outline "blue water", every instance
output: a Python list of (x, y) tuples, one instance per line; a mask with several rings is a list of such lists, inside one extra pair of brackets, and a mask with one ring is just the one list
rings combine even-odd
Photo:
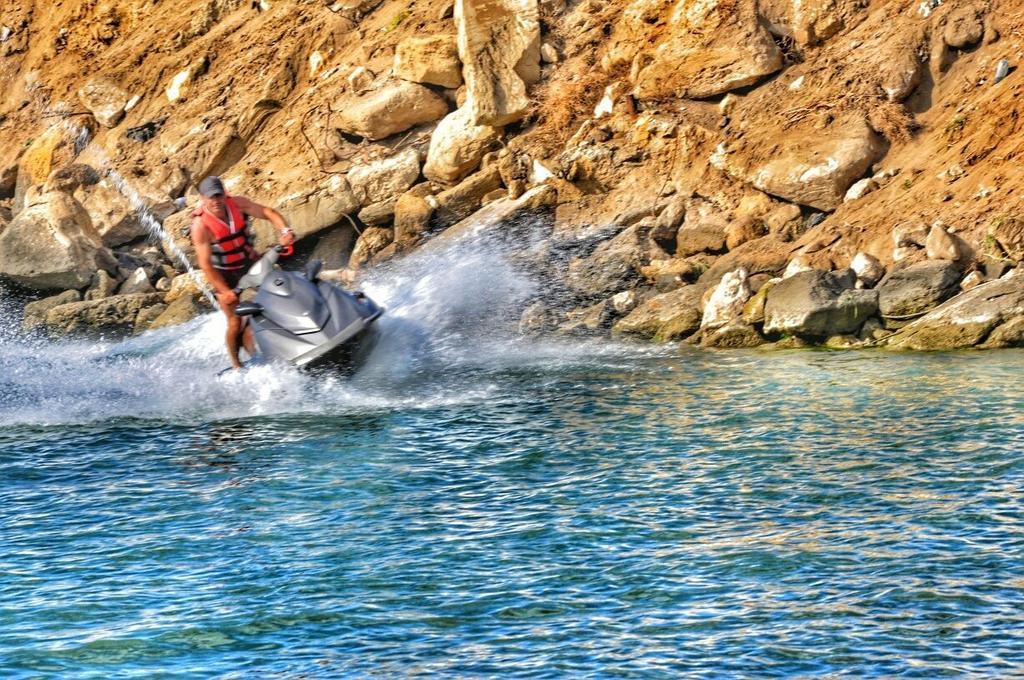
[(213, 316), (127, 342), (42, 344), (9, 334), (0, 345), (0, 677), (295, 677), (383, 676), (530, 677), (1007, 676), (1024, 673), (1024, 419), (1019, 388), (1024, 354), (1015, 351), (926, 355), (873, 352), (720, 352), (583, 342), (529, 341), (504, 332), (500, 299), (518, 304), (538, 292), (532, 283), (499, 269), (488, 285), (466, 286), (482, 270), (472, 258), (428, 276), (410, 269), (385, 275), (368, 289), (390, 306), (382, 344), (351, 382), (266, 368), (218, 379), (220, 320)]

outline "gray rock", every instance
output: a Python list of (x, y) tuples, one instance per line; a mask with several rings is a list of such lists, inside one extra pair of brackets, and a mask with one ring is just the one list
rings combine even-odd
[(628, 315), (614, 324), (612, 331), (613, 335), (620, 336), (624, 335), (650, 339), (661, 342), (683, 339), (690, 336), (699, 330), (702, 318), (702, 297), (707, 287), (692, 285), (652, 297), (641, 303)]
[(997, 84), (1006, 78), (1010, 71), (1010, 63), (1006, 58), (1000, 60), (997, 64), (993, 81), (993, 84)]
[(117, 278), (113, 277), (104, 270), (99, 270), (94, 275), (90, 286), (84, 296), (83, 300), (97, 300), (113, 296), (117, 288), (119, 282)]
[(56, 306), (80, 301), (83, 296), (76, 290), (68, 290), (53, 296), (47, 297), (27, 304), (24, 309), (22, 329), (27, 332), (33, 330), (44, 323), (47, 313)]
[(66, 303), (53, 308), (46, 314), (45, 325), (52, 335), (59, 336), (74, 334), (99, 335), (108, 334), (124, 334), (130, 332), (141, 309), (161, 302), (162, 295), (155, 293), (117, 296), (96, 300)]
[(160, 303), (141, 309), (136, 317), (134, 324), (134, 334), (138, 335), (149, 329), (152, 325), (167, 309), (168, 305), (161, 303)]
[(155, 330), (184, 323), (199, 315), (203, 311), (196, 298), (189, 296), (180, 296), (173, 301), (148, 325), (148, 330)]
[(537, 335), (553, 328), (556, 322), (555, 315), (544, 302), (538, 301), (528, 306), (522, 313), (518, 327), (518, 332), (522, 335)]
[(921, 350), (949, 350), (976, 346), (991, 347), (1007, 346), (1016, 343), (1014, 339), (1024, 316), (1024, 276), (1016, 276), (982, 284), (946, 302), (903, 328), (887, 340), (888, 347)]
[(323, 264), (324, 268), (328, 270), (341, 269), (348, 263), (355, 242), (355, 233), (351, 226), (342, 225), (321, 233), (310, 256), (311, 259), (320, 260)]
[(776, 284), (768, 293), (765, 305), (765, 317), (764, 330), (766, 334), (787, 334), (815, 338), (823, 338), (838, 334), (855, 333), (866, 319), (876, 314), (878, 309), (878, 294), (874, 291), (850, 290), (844, 281), (831, 272), (813, 270), (798, 273)]
[(156, 292), (144, 267), (139, 267), (130, 274), (122, 284), (118, 290), (119, 295), (141, 294)]
[[(661, 249), (649, 239), (649, 229), (645, 229), (638, 225), (634, 225), (612, 239), (599, 245), (591, 256), (584, 258), (576, 258), (570, 262), (566, 280), (567, 287), (583, 297), (594, 298), (606, 296), (633, 286), (641, 280), (640, 269), (651, 261), (652, 255), (658, 253)], [(667, 254), (661, 251), (661, 258), (667, 258)]]
[(558, 326), (557, 333), (564, 335), (594, 335), (603, 334), (610, 326), (617, 315), (613, 306), (609, 300), (603, 300), (592, 305), (572, 310), (566, 314), (566, 320)]
[(879, 309), (887, 327), (897, 327), (902, 322), (920, 315), (934, 308), (947, 299), (959, 292), (960, 270), (949, 261), (933, 260), (918, 263), (891, 272), (877, 285)]

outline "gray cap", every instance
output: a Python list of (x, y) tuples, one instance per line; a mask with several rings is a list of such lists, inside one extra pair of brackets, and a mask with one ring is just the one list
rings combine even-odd
[(217, 195), (225, 195), (226, 193), (224, 186), (220, 178), (216, 176), (208, 176), (199, 183), (199, 191), (202, 196), (207, 197), (211, 197)]

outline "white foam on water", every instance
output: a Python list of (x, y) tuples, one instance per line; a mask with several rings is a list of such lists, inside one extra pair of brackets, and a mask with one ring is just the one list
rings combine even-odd
[[(51, 425), (129, 418), (158, 419), (189, 422), (272, 415), (363, 412), (368, 411), (440, 407), (497, 398), (504, 393), (505, 372), (526, 369), (557, 371), (569, 366), (614, 363), (641, 350), (598, 341), (533, 341), (515, 334), (519, 311), (531, 300), (543, 294), (544, 285), (514, 268), (500, 248), (468, 243), (414, 255), (376, 272), (365, 283), (364, 290), (387, 309), (377, 325), (377, 341), (354, 376), (303, 372), (287, 366), (262, 365), (217, 376), (228, 364), (223, 338), (225, 326), (221, 313), (209, 313), (179, 327), (161, 329), (122, 341), (46, 340), (10, 333), (0, 336), (0, 423)], [(16, 310), (7, 309), (6, 327), (17, 327)]]

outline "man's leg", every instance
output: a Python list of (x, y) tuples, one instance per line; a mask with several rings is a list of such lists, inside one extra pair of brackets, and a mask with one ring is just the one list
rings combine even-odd
[(252, 324), (250, 320), (244, 318), (241, 338), (242, 344), (250, 357), (254, 357), (256, 352)]
[(234, 368), (241, 368), (242, 365), (238, 357), (242, 324), (242, 319), (234, 313), (235, 305), (221, 307), (227, 318), (227, 329), (225, 339), (228, 352), (231, 363)]

